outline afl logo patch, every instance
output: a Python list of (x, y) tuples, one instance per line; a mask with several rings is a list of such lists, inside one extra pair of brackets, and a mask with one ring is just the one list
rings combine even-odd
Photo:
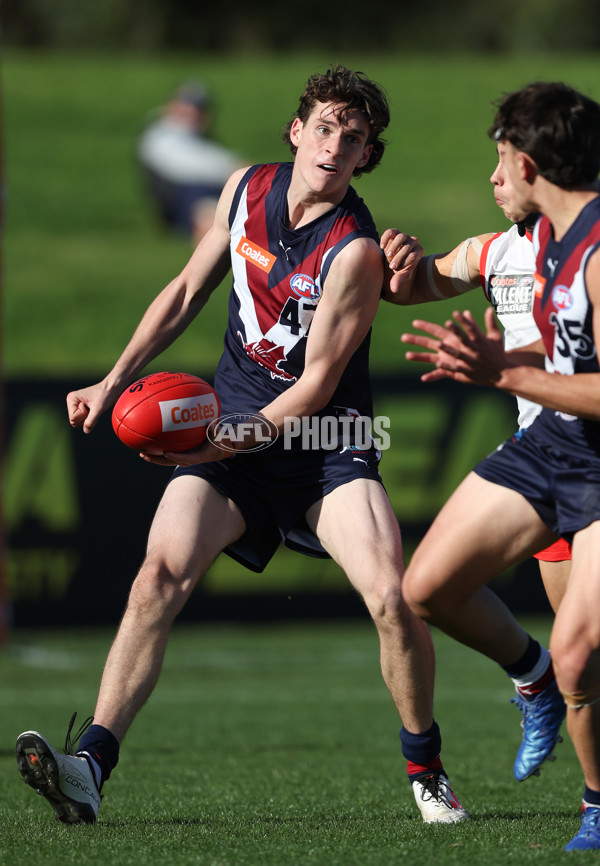
[(552, 303), (556, 310), (569, 310), (573, 305), (574, 301), (571, 293), (568, 287), (561, 285), (553, 287), (552, 294)]
[(291, 288), (297, 296), (310, 299), (315, 299), (319, 297), (314, 281), (310, 276), (303, 274), (295, 274), (290, 281)]

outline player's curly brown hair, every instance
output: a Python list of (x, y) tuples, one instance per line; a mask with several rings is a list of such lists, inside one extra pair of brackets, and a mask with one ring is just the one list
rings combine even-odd
[(299, 107), (283, 132), (283, 139), (295, 156), (297, 148), (290, 140), (290, 130), (296, 117), (305, 122), (317, 103), (334, 103), (343, 106), (337, 118), (343, 121), (349, 111), (358, 110), (364, 114), (367, 119), (370, 129), (368, 143), (374, 145), (367, 165), (354, 169), (353, 176), (358, 177), (363, 173), (371, 172), (381, 161), (387, 143), (380, 135), (390, 122), (390, 112), (387, 96), (381, 87), (361, 72), (351, 70), (341, 65), (328, 67), (327, 72), (312, 74), (300, 99)]
[(534, 82), (520, 90), (507, 94), (495, 103), (497, 109), (493, 124), (488, 133), (494, 141), (508, 141), (516, 148), (529, 155), (535, 162), (541, 175), (550, 182), (562, 188), (572, 189), (593, 183), (597, 178), (600, 171), (600, 105), (563, 82)]

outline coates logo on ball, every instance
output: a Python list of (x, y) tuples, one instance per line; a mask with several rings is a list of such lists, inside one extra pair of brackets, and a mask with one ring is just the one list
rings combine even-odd
[(128, 387), (119, 398), (113, 409), (112, 422), (115, 433), (124, 444), (135, 450), (156, 455), (165, 452), (183, 452), (199, 446), (206, 438), (207, 426), (220, 416), (220, 402), (212, 386), (204, 380), (191, 374), (162, 372), (143, 377)]

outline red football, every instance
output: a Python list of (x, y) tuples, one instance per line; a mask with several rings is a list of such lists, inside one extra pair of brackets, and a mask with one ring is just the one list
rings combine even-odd
[(219, 417), (220, 411), (219, 400), (212, 386), (199, 377), (184, 373), (161, 372), (146, 376), (133, 383), (121, 395), (113, 408), (112, 423), (115, 433), (124, 444), (138, 451), (153, 454), (159, 454), (165, 451), (179, 452), (189, 450), (201, 444), (205, 437), (208, 424)]

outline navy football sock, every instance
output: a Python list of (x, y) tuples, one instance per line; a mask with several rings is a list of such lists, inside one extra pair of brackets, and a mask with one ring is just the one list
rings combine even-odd
[(525, 652), (521, 658), (514, 663), (503, 668), (510, 678), (518, 678), (526, 674), (534, 668), (540, 658), (541, 652), (541, 645), (529, 635), (529, 641)]
[(583, 800), (584, 806), (590, 806), (594, 808), (600, 808), (600, 791), (595, 791), (586, 786), (584, 791)]
[(119, 743), (112, 733), (101, 725), (91, 725), (81, 738), (77, 750), (77, 754), (87, 752), (93, 760), (100, 768), (102, 777), (99, 785), (100, 789), (104, 782), (109, 778), (112, 771), (117, 765), (119, 758)]
[(403, 726), (400, 732), (400, 737), (402, 745), (402, 754), (407, 759), (409, 777), (430, 770), (444, 770), (440, 758), (442, 740), (439, 727), (435, 721), (428, 731), (416, 734), (409, 731)]
[(517, 690), (522, 697), (531, 700), (548, 686), (554, 678), (554, 674), (549, 652), (530, 636), (528, 646), (522, 657), (513, 664), (503, 668), (513, 682)]

